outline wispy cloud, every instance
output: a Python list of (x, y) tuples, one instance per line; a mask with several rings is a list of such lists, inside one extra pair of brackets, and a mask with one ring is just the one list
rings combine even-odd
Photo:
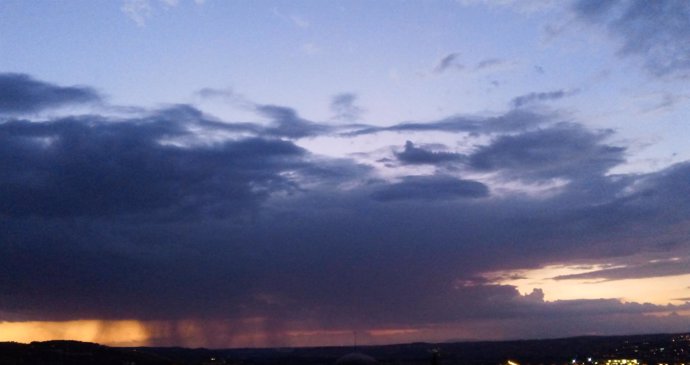
[(460, 62), (460, 53), (450, 53), (442, 58), (434, 68), (434, 72), (438, 73), (442, 73), (452, 69), (461, 70), (466, 67)]
[(553, 277), (554, 280), (598, 279), (610, 281), (615, 280), (625, 280), (629, 279), (674, 276), (690, 274), (690, 259), (686, 257), (684, 258), (676, 258), (669, 260), (655, 260), (639, 263), (631, 263), (624, 266), (605, 269), (576, 274), (564, 275)]
[(141, 27), (145, 25), (147, 19), (151, 16), (152, 12), (152, 7), (149, 0), (124, 0), (121, 9), (123, 13)]
[(288, 15), (276, 7), (271, 9), (274, 16), (280, 19), (293, 25), (298, 28), (302, 29), (306, 29), (310, 27), (310, 23), (306, 19), (299, 15), (292, 14)]
[(316, 44), (309, 42), (308, 43), (304, 43), (300, 48), (302, 52), (306, 54), (311, 56), (319, 54), (321, 52), (321, 48), (316, 45)]
[(330, 105), (331, 110), (334, 114), (334, 119), (345, 121), (355, 121), (360, 118), (364, 111), (363, 109), (356, 105), (357, 95), (353, 93), (341, 93), (332, 97)]
[[(179, 4), (180, 0), (122, 0), (121, 11), (129, 18), (133, 21), (140, 27), (146, 26), (147, 21), (154, 15), (157, 5), (167, 9), (176, 8)], [(203, 5), (206, 0), (194, 0), (195, 5)]]
[(579, 0), (574, 3), (573, 8), (579, 19), (591, 24), (597, 25), (620, 42), (618, 52), (622, 57), (633, 56), (643, 59), (645, 68), (652, 74), (658, 76), (687, 76), (690, 72), (690, 45), (687, 41), (690, 36), (690, 3), (681, 0), (659, 1), (626, 1), (622, 0), (610, 1)]
[(453, 133), (460, 132), (486, 134), (498, 132), (521, 131), (527, 130), (540, 125), (554, 123), (556, 116), (545, 114), (539, 114), (528, 111), (518, 110), (512, 110), (500, 116), (489, 117), (451, 116), (438, 121), (424, 122), (405, 122), (383, 127), (374, 126), (362, 127), (353, 131), (345, 133), (348, 135), (362, 135), (386, 132), (427, 132), (436, 131)]
[(518, 108), (533, 103), (537, 102), (557, 100), (576, 94), (578, 90), (569, 91), (563, 90), (553, 90), (555, 91), (543, 92), (533, 92), (526, 94), (518, 96), (512, 99), (512, 103), (513, 107)]

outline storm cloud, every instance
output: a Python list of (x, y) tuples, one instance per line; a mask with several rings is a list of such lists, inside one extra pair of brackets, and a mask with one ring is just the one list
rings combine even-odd
[(89, 118), (68, 118), (46, 122), (10, 121), (0, 125), (0, 161), (5, 168), (0, 176), (0, 213), (11, 217), (24, 216), (94, 216), (136, 213), (149, 215), (159, 211), (169, 211), (171, 215), (198, 210), (220, 213), (255, 205), (264, 195), (276, 189), (289, 189), (289, 183), (278, 174), (283, 170), (293, 168), (288, 160), (297, 158), (306, 152), (287, 141), (251, 138), (195, 148), (186, 148), (163, 143), (164, 138), (183, 137), (189, 133), (182, 125), (160, 114), (159, 119), (151, 121), (128, 121), (117, 123)]
[[(607, 142), (614, 132), (593, 130), (559, 115), (514, 110), (495, 117), (452, 117), (429, 123), (413, 122), (361, 129), (358, 134), (337, 136), (348, 139), (381, 132), (468, 134), (467, 156), (409, 142), (395, 155), (401, 163), (382, 172), (376, 166), (349, 157), (329, 158), (297, 145), (295, 140), (334, 132), (324, 124), (303, 119), (293, 108), (265, 104), (256, 110), (269, 124), (227, 122), (204, 114), (191, 106), (180, 105), (124, 118), (105, 115), (74, 116), (35, 120), (7, 118), (0, 125), (0, 320), (136, 319), (149, 321), (156, 344), (178, 344), (182, 335), (164, 324), (188, 321), (208, 324), (209, 339), (204, 345), (223, 345), (240, 330), (257, 330), (246, 321), (261, 321), (261, 331), (272, 334), (270, 345), (290, 344), (290, 330), (333, 331), (356, 329), (413, 328), (423, 333), (451, 327), (455, 332), (440, 332), (449, 339), (464, 328), (474, 330), (480, 338), (554, 336), (587, 332), (614, 333), (637, 330), (631, 323), (641, 323), (652, 329), (672, 329), (689, 322), (686, 316), (671, 321), (667, 314), (688, 309), (688, 305), (659, 305), (607, 299), (546, 301), (542, 290), (520, 293), (516, 287), (477, 279), (487, 272), (537, 268), (550, 264), (588, 261), (638, 264), (639, 271), (610, 269), (590, 274), (597, 278), (620, 279), (685, 273), (680, 267), (687, 259), (690, 211), (687, 161), (648, 173), (609, 175), (609, 170), (625, 161), (627, 147)], [(516, 182), (538, 183), (552, 178), (567, 182), (542, 197), (511, 190)], [(425, 172), (419, 169), (453, 163), (457, 170)], [(642, 266), (650, 252), (657, 258), (681, 258)]]

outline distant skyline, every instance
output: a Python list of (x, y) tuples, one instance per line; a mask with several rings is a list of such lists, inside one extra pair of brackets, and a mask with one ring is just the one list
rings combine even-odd
[(303, 1), (135, 0), (94, 2), (0, 1), (0, 341), (75, 339), (117, 345), (170, 345), (215, 347), (349, 345), (355, 331), (361, 344), (456, 340), (538, 338), (584, 335), (690, 331), (690, 52), (690, 3), (679, 0), (480, 1)]

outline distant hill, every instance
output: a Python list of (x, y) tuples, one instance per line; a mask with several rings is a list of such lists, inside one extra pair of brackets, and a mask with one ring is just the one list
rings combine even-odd
[(168, 365), (180, 364), (164, 358), (157, 354), (135, 349), (114, 348), (92, 343), (75, 341), (48, 341), (46, 342), (33, 342), (29, 344), (22, 344), (9, 342), (0, 342), (0, 365), (16, 365), (20, 364), (33, 365), (56, 365), (60, 364), (81, 365)]
[(598, 361), (601, 365), (604, 360), (617, 358), (638, 359), (641, 363), (654, 364), (662, 363), (675, 364), (690, 363), (690, 334), (654, 334), (630, 336), (589, 336), (557, 339), (442, 343), (419, 343), (379, 346), (335, 347), (252, 349), (190, 349), (178, 347), (158, 347), (116, 348), (90, 343), (71, 341), (34, 342), (30, 344), (0, 343), (0, 365), (19, 364), (41, 365), (45, 364), (152, 365), (199, 365), (222, 364), (261, 365), (332, 365), (342, 356), (355, 350), (373, 357), (381, 364), (410, 365), (432, 364), (432, 350), (439, 353), (439, 365), (493, 365), (506, 364), (507, 360), (512, 360), (524, 365), (572, 364), (573, 360), (578, 364), (594, 365)]

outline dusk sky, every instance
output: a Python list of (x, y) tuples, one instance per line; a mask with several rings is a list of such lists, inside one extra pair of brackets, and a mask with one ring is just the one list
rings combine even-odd
[(333, 0), (329, 1), (199, 0), (45, 1), (0, 0), (0, 341), (71, 339), (117, 345), (168, 345), (213, 347), (351, 345), (356, 332), (358, 343), (375, 344), (427, 341), (510, 339), (690, 331), (690, 1)]

